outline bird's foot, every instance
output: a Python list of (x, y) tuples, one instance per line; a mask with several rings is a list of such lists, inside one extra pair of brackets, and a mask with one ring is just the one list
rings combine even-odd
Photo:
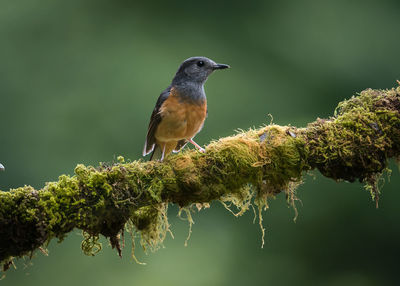
[(198, 152), (205, 153), (205, 149), (203, 148), (191, 139), (188, 141), (195, 146), (195, 147), (200, 151)]

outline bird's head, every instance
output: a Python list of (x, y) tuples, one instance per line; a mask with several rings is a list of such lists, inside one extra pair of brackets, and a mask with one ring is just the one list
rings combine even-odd
[(185, 60), (180, 66), (174, 78), (173, 82), (178, 83), (187, 81), (194, 82), (202, 84), (206, 81), (209, 75), (214, 71), (218, 69), (225, 69), (230, 67), (229, 65), (216, 63), (212, 60), (208, 58), (204, 57), (192, 57)]

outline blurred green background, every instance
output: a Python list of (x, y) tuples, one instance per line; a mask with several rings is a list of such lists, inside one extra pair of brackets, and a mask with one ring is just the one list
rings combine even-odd
[[(180, 63), (190, 56), (203, 55), (232, 66), (230, 70), (217, 72), (211, 76), (206, 85), (209, 107), (209, 115), (203, 130), (196, 138), (199, 144), (231, 134), (238, 128), (256, 127), (269, 122), (268, 113), (273, 115), (275, 123), (302, 126), (318, 117), (326, 117), (332, 114), (337, 103), (366, 88), (391, 88), (400, 77), (400, 2), (396, 0), (336, 1), (162, 1), (141, 3), (124, 0), (105, 1), (101, 0), (0, 0), (0, 52), (1, 140), (0, 161), (7, 169), (0, 174), (0, 189), (4, 190), (28, 184), (40, 189), (46, 181), (54, 181), (62, 173), (72, 174), (76, 163), (96, 165), (100, 162), (113, 161), (118, 154), (133, 160), (140, 159), (150, 113), (160, 92), (168, 86)], [(95, 257), (86, 257), (80, 250), (81, 234), (76, 230), (60, 245), (53, 240), (49, 247), (50, 257), (37, 253), (32, 261), (19, 259), (16, 270), (10, 270), (0, 285), (294, 285), (397, 285), (400, 250), (399, 206), (400, 194), (397, 190), (400, 182), (398, 167), (392, 164), (393, 172), (390, 182), (386, 182), (378, 210), (360, 184), (336, 183), (318, 175), (308, 176), (298, 192), (304, 206), (298, 205), (300, 215), (296, 223), (292, 223), (293, 211), (286, 206), (283, 195), (279, 195), (264, 215), (266, 230), (266, 246), (261, 250), (261, 234), (251, 212), (237, 219), (216, 202), (210, 209), (194, 214), (195, 225), (188, 247), (183, 247), (188, 229), (187, 223), (177, 218), (177, 207), (171, 206), (169, 216), (176, 239), (167, 238), (163, 250), (147, 255), (138, 249), (137, 256), (146, 266), (135, 264), (130, 257), (130, 247), (125, 247), (123, 260), (103, 240), (104, 250)]]

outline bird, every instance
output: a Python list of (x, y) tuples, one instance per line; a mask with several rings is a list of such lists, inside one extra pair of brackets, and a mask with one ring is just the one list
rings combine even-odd
[(204, 85), (208, 77), (213, 71), (217, 70), (230, 68), (229, 65), (217, 63), (210, 59), (205, 57), (190, 57), (182, 62), (177, 71), (171, 83), (159, 96), (151, 115), (144, 147), (143, 152), (143, 157), (151, 153), (150, 160), (157, 160), (162, 161), (172, 152), (178, 153), (188, 142), (194, 145), (199, 151), (204, 153), (206, 151), (199, 145), (193, 141), (194, 136), (202, 129), (205, 119), (208, 115), (207, 102)]

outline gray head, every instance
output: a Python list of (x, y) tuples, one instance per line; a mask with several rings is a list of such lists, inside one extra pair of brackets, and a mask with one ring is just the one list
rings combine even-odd
[(211, 60), (205, 57), (192, 57), (185, 60), (180, 66), (173, 80), (173, 84), (178, 84), (182, 83), (189, 82), (204, 84), (210, 74), (215, 70), (220, 69), (224, 69), (229, 68), (229, 65), (222, 64), (218, 64)]

